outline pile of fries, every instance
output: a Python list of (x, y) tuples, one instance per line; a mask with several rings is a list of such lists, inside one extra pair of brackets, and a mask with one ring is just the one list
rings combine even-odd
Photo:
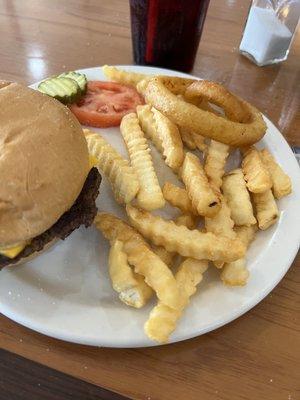
[[(98, 169), (108, 178), (117, 202), (125, 207), (129, 223), (107, 213), (98, 213), (94, 224), (110, 242), (109, 272), (113, 288), (119, 295), (120, 300), (129, 306), (139, 308), (144, 307), (154, 295), (157, 299), (157, 303), (150, 313), (144, 329), (147, 336), (160, 343), (167, 342), (177, 323), (209, 266), (220, 270), (220, 278), (225, 285), (236, 286), (245, 285), (249, 277), (246, 260), (246, 252), (258, 229), (265, 230), (277, 221), (279, 213), (275, 199), (288, 195), (292, 191), (290, 178), (286, 175), (267, 149), (259, 150), (253, 146), (240, 148), (242, 161), (240, 167), (226, 173), (226, 164), (230, 152), (235, 150), (227, 144), (207, 139), (192, 131), (178, 127), (172, 120), (150, 104), (145, 104), (123, 118), (120, 128), (131, 162), (122, 157), (100, 134), (85, 130), (90, 155), (97, 160)], [(113, 67), (104, 66), (103, 71), (109, 79), (137, 86), (140, 91), (144, 91), (152, 77), (120, 71)], [(171, 169), (177, 177), (178, 185), (167, 182), (161, 188), (153, 163), (148, 140), (150, 140), (161, 154), (167, 167)], [(166, 202), (180, 210), (180, 215), (174, 220), (166, 220), (151, 211), (165, 207)], [(183, 83), (178, 84), (175, 77), (174, 87), (181, 88), (175, 95), (184, 99)], [(211, 104), (205, 103), (205, 109), (211, 109)], [(170, 87), (173, 78), (169, 78)]]

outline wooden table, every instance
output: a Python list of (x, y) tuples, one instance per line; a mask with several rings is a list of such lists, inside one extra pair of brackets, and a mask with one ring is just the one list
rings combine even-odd
[[(195, 339), (169, 346), (132, 350), (99, 349), (60, 342), (30, 331), (4, 317), (0, 317), (0, 347), (31, 360), (78, 378), (74, 380), (59, 373), (4, 352), (0, 354), (0, 399), (30, 398), (65, 399), (90, 398), (117, 399), (113, 394), (83, 383), (88, 382), (135, 399), (167, 400), (175, 398), (193, 400), (234, 399), (296, 399), (300, 397), (299, 352), (300, 347), (299, 324), (299, 298), (298, 294), (300, 275), (298, 258), (283, 280), (269, 296), (251, 311), (237, 320), (218, 330)], [(19, 81), (28, 84), (64, 70), (109, 64), (128, 64), (132, 63), (128, 3), (124, 0), (26, 0), (0, 0), (0, 77)], [(299, 69), (300, 47), (300, 30), (296, 36), (287, 62), (276, 66), (259, 68), (238, 54), (238, 47), (249, 4), (247, 0), (212, 0), (209, 10), (193, 74), (222, 82), (238, 94), (257, 105), (280, 129), (291, 145), (300, 145), (299, 131), (300, 125), (299, 98), (300, 88)], [(24, 396), (18, 397), (21, 386)], [(28, 371), (38, 371), (31, 375)], [(43, 384), (36, 380), (43, 379)]]

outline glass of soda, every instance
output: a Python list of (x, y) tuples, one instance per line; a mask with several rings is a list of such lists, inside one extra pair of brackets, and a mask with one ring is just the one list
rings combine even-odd
[(194, 63), (209, 3), (209, 0), (130, 0), (131, 26), (134, 63), (141, 65), (147, 65), (156, 66), (188, 72), (193, 68)]

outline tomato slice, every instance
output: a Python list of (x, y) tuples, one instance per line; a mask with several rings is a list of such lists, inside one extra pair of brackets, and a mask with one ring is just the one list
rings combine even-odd
[(142, 98), (133, 86), (129, 86), (113, 82), (93, 81), (89, 81), (87, 85), (87, 93), (80, 99), (78, 103), (70, 105), (70, 109), (75, 115), (81, 124), (96, 127), (106, 128), (119, 125), (124, 115), (135, 111), (136, 106), (144, 103)]

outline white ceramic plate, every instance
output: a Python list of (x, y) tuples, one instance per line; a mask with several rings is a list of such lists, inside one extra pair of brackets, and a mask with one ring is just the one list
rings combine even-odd
[[(28, 264), (14, 268), (2, 270), (0, 274), (0, 312), (15, 321), (38, 332), (67, 341), (91, 345), (114, 347), (139, 347), (155, 345), (144, 335), (143, 326), (155, 301), (143, 309), (137, 310), (128, 307), (120, 302), (111, 287), (107, 270), (108, 243), (93, 227), (87, 230), (83, 228), (73, 233), (66, 241), (59, 243), (46, 253)], [(266, 232), (259, 232), (248, 253), (248, 266), (251, 274), (247, 287), (237, 288), (228, 288), (221, 283), (215, 268), (210, 268), (174, 333), (171, 337), (171, 343), (194, 337), (215, 329), (235, 319), (253, 307), (273, 289), (286, 273), (298, 250), (300, 235), (300, 174), (298, 165), (292, 152), (285, 140), (273, 124), (265, 118), (268, 126), (267, 133), (259, 145), (269, 149), (292, 179), (293, 185), (293, 194), (279, 201), (280, 217), (278, 223)], [(121, 217), (125, 216), (123, 210), (115, 202), (107, 182), (103, 179), (98, 205), (100, 210), (115, 213)], [(126, 157), (127, 155), (118, 128), (101, 130), (104, 137)], [(161, 184), (167, 179), (177, 182), (173, 175), (164, 165), (159, 154), (154, 149), (153, 156)], [(127, 66), (129, 70), (156, 74), (183, 75), (173, 71), (168, 71), (152, 68)], [(83, 70), (89, 79), (105, 79), (99, 67)], [(166, 209), (165, 215), (170, 215), (170, 209)], [(232, 159), (232, 166), (238, 160)]]

